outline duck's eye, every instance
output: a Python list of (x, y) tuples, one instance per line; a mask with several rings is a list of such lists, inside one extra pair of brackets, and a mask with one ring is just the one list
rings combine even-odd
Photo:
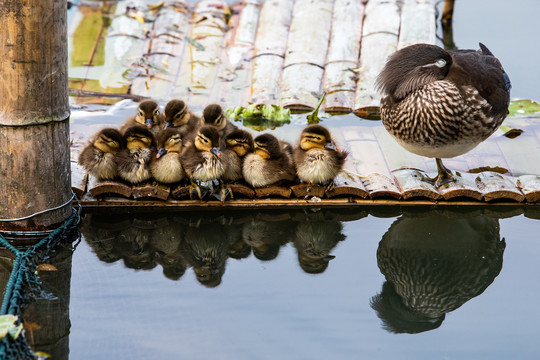
[(315, 138), (317, 141), (321, 141), (323, 139), (320, 137), (315, 137)]
[(153, 114), (155, 115), (155, 116), (159, 114), (159, 110), (157, 109), (156, 109)]
[(139, 116), (144, 117), (144, 112), (141, 110), (139, 110)]
[(182, 115), (182, 113), (177, 113), (175, 116), (176, 119), (179, 119)]

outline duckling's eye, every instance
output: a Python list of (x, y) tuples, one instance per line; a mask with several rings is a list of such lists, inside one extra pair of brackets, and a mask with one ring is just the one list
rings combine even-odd
[(204, 143), (208, 143), (209, 141), (205, 138), (201, 137), (201, 139)]
[(182, 115), (182, 113), (177, 113), (175, 116), (176, 119), (179, 119)]
[(144, 117), (144, 112), (141, 110), (139, 110), (139, 116)]
[(156, 115), (160, 114), (159, 113), (159, 110), (157, 109), (156, 109), (153, 114)]
[(315, 138), (317, 141), (321, 141), (323, 139), (320, 137), (315, 137)]

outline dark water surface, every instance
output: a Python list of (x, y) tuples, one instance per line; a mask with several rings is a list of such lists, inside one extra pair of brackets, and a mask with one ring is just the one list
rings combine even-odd
[(71, 320), (70, 358), (75, 359), (387, 359), (531, 359), (540, 357), (537, 300), (540, 296), (540, 284), (536, 280), (540, 248), (537, 237), (540, 222), (526, 216), (540, 218), (539, 211), (528, 208), (524, 216), (520, 207), (488, 208), (474, 206), (459, 209), (455, 207), (436, 210), (415, 208), (404, 209), (383, 207), (367, 210), (261, 212), (145, 214), (121, 215), (86, 214), (81, 227), (84, 238), (73, 255), (70, 316)]

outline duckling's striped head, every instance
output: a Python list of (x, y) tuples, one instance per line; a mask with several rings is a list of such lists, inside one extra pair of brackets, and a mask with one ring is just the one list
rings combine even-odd
[(127, 129), (124, 134), (124, 139), (128, 150), (147, 149), (156, 146), (156, 141), (152, 133), (147, 128), (137, 125), (138, 126), (133, 126)]
[(305, 151), (318, 148), (319, 149), (337, 150), (337, 148), (333, 142), (331, 136), (330, 132), (324, 127), (317, 124), (307, 126), (302, 132), (300, 139), (300, 148)]
[(278, 157), (281, 153), (281, 149), (279, 141), (274, 135), (267, 133), (257, 136), (254, 140), (254, 153), (258, 155), (263, 159), (274, 158)]
[(124, 147), (124, 140), (121, 134), (117, 129), (111, 128), (104, 128), (97, 133), (94, 140), (93, 145), (96, 149), (106, 153), (116, 153)]
[(237, 129), (228, 134), (225, 138), (225, 143), (227, 148), (235, 152), (238, 156), (242, 157), (248, 153), (253, 151), (253, 139), (252, 135), (248, 132), (241, 129)]
[(190, 119), (191, 115), (185, 102), (181, 100), (177, 99), (173, 99), (168, 102), (164, 110), (165, 122), (164, 128), (172, 127), (173, 126), (178, 127), (187, 123)]
[(219, 157), (221, 157), (221, 153), (219, 148), (220, 140), (219, 134), (216, 128), (210, 125), (206, 125), (201, 127), (198, 132), (195, 138), (194, 144), (196, 149), (200, 151), (206, 152), (210, 152)]
[(153, 128), (154, 124), (158, 122), (159, 110), (159, 106), (157, 102), (151, 99), (147, 99), (142, 101), (139, 105), (137, 110), (136, 121), (142, 125), (148, 128)]
[(221, 106), (217, 104), (211, 104), (207, 106), (203, 109), (203, 114), (201, 119), (202, 125), (211, 125), (215, 126), (219, 130), (223, 130), (227, 124), (227, 119), (225, 115)]
[(169, 152), (180, 153), (182, 149), (182, 138), (180, 134), (177, 130), (173, 128), (169, 128), (161, 132), (158, 136), (157, 141), (158, 152), (156, 155), (156, 159), (164, 155)]
[(389, 95), (392, 100), (397, 101), (401, 100), (407, 96), (411, 92), (420, 88), (426, 84), (437, 80), (441, 80), (447, 75), (452, 63), (452, 57), (448, 52), (438, 46), (427, 44), (416, 44), (404, 48), (391, 55), (385, 66), (377, 78), (376, 85), (379, 91), (385, 95)]

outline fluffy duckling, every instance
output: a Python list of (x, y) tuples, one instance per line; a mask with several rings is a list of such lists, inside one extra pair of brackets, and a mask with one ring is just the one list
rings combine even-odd
[(122, 124), (120, 128), (120, 132), (123, 133), (129, 128), (136, 125), (144, 126), (148, 128), (155, 136), (160, 131), (163, 122), (163, 118), (159, 111), (159, 106), (157, 102), (151, 99), (147, 99), (140, 102), (137, 111), (137, 115), (128, 119)]
[(181, 134), (184, 142), (191, 140), (196, 136), (196, 131), (200, 125), (200, 118), (193, 114), (188, 108), (187, 104), (183, 101), (179, 99), (171, 99), (166, 105), (164, 112), (164, 122), (163, 129), (174, 128)]
[(78, 163), (84, 167), (88, 173), (100, 180), (113, 180), (117, 175), (117, 167), (114, 159), (117, 152), (123, 149), (124, 145), (124, 141), (119, 131), (113, 128), (106, 128), (97, 132), (80, 154), (78, 161)]
[(225, 165), (222, 159), (222, 154), (219, 147), (220, 139), (217, 129), (212, 126), (202, 126), (198, 131), (193, 142), (192, 142), (182, 151), (181, 160), (187, 175), (190, 179), (193, 187), (197, 192), (200, 199), (203, 197), (198, 186), (201, 182), (219, 182), (225, 170)]
[(178, 182), (186, 176), (180, 159), (182, 147), (182, 139), (180, 134), (175, 128), (168, 128), (160, 133), (157, 138), (157, 152), (150, 165), (151, 173), (155, 180), (162, 183), (169, 184)]
[(127, 129), (124, 134), (124, 140), (126, 144), (126, 148), (117, 153), (115, 159), (117, 166), (118, 176), (132, 184), (138, 184), (151, 178), (150, 163), (155, 153), (156, 140), (150, 130), (141, 126), (137, 125)]
[(331, 137), (330, 133), (325, 127), (316, 124), (308, 126), (302, 131), (298, 145), (294, 148), (294, 158), (297, 170), (297, 174), (300, 180), (312, 184), (316, 184), (332, 186), (333, 180), (342, 169), (346, 158), (348, 154), (347, 152), (338, 150)]
[(501, 124), (508, 114), (511, 83), (500, 62), (484, 45), (480, 43), (480, 50), (458, 50), (449, 52), (437, 46), (428, 44), (417, 44), (403, 48), (392, 55), (377, 79), (377, 85), (383, 96), (381, 100), (381, 119), (387, 131), (407, 150), (418, 155), (435, 158), (438, 169), (438, 175), (434, 182), (438, 186), (454, 181), (454, 177), (442, 163), (442, 158), (450, 158), (461, 155), (471, 150), (491, 135)]
[(243, 166), (243, 174), (245, 181), (254, 187), (264, 187), (278, 182), (283, 180), (292, 181), (296, 179), (296, 172), (293, 160), (289, 153), (275, 136), (267, 133), (258, 136), (254, 141), (254, 152), (246, 155)]
[(248, 132), (238, 128), (227, 135), (224, 140), (225, 150), (223, 153), (224, 163), (226, 164), (225, 171), (223, 175), (223, 180), (231, 182), (237, 181), (242, 179), (242, 167), (246, 154), (253, 152), (253, 136)]
[(201, 125), (211, 125), (215, 126), (218, 130), (219, 134), (222, 139), (228, 134), (237, 129), (238, 127), (231, 123), (225, 115), (221, 106), (217, 104), (210, 104), (203, 109), (203, 114), (201, 120)]

